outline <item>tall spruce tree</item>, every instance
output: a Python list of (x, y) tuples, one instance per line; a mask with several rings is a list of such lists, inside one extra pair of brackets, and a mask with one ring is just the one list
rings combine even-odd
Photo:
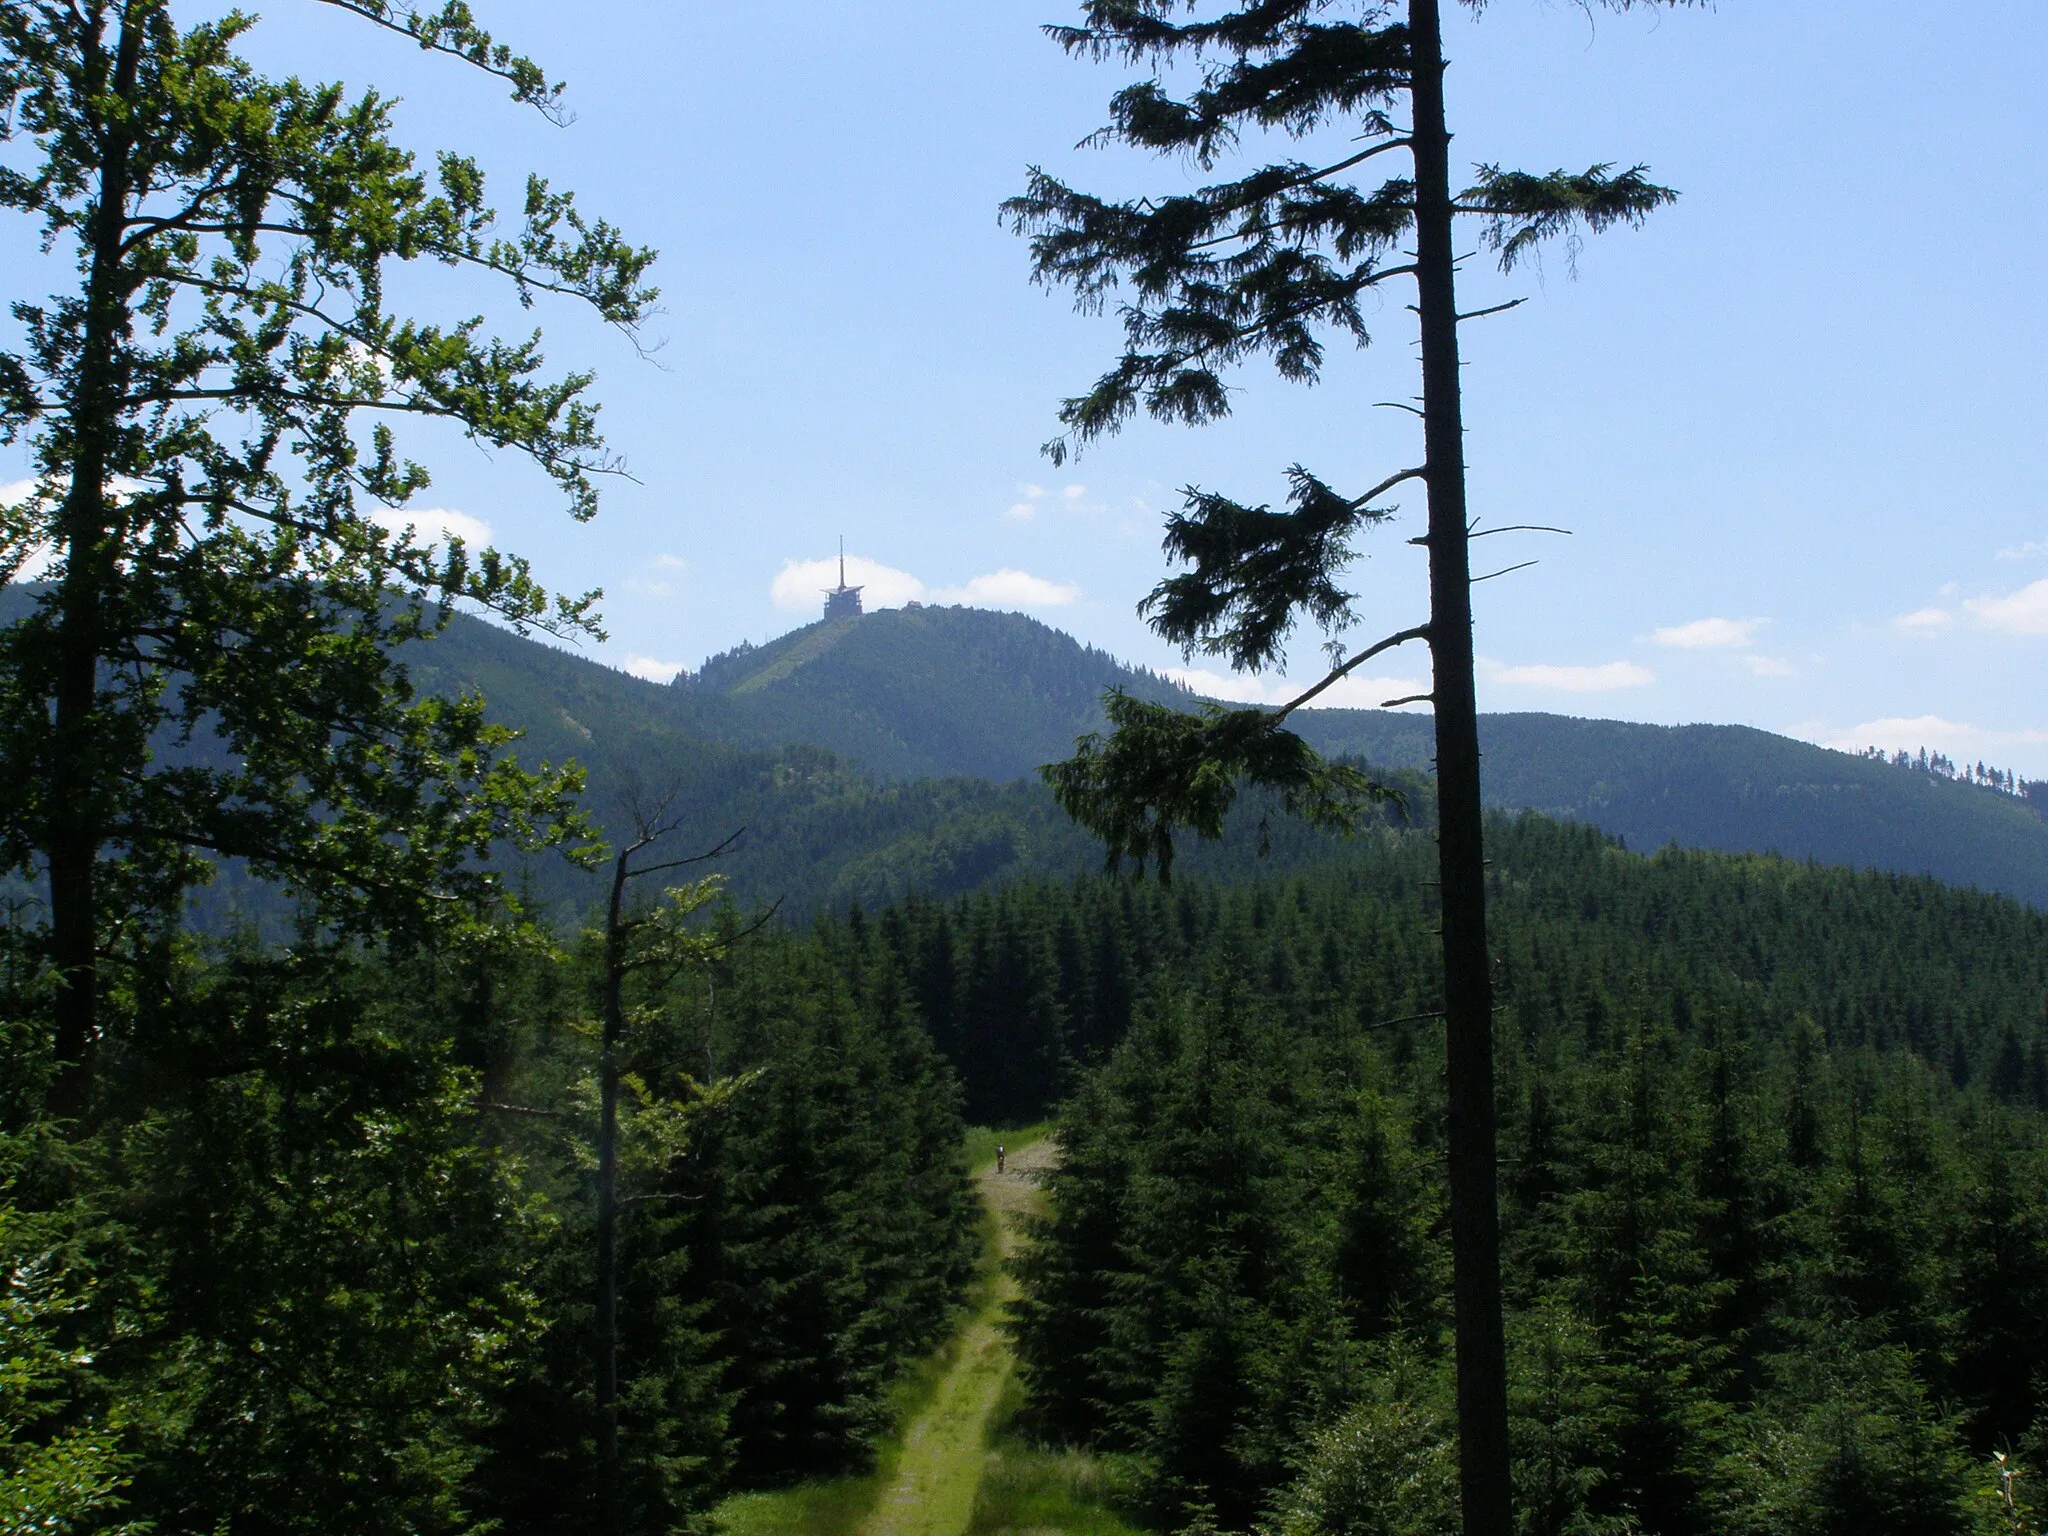
[[(236, 11), (181, 27), (169, 0), (23, 0), (0, 7), (0, 133), (11, 146), (0, 206), (37, 223), (46, 246), (76, 274), (45, 300), (16, 292), (17, 343), (0, 354), (0, 442), (27, 441), (36, 486), (0, 525), (0, 579), (48, 566), (29, 617), (0, 633), (0, 866), (48, 885), (47, 953), (64, 1105), (77, 1108), (104, 1019), (105, 967), (135, 968), (147, 932), (176, 926), (183, 894), (223, 858), (280, 881), (339, 931), (418, 931), (490, 892), (475, 858), (501, 837), (537, 844), (562, 837), (572, 774), (521, 771), (476, 702), (417, 701), (391, 648), (445, 623), (449, 604), (467, 600), (523, 627), (590, 628), (590, 600), (549, 600), (518, 557), (390, 532), (374, 513), (411, 503), (429, 479), (401, 450), (391, 424), (427, 419), (535, 460), (581, 519), (596, 509), (595, 476), (611, 468), (580, 373), (547, 378), (537, 337), (501, 342), (473, 319), (438, 325), (393, 313), (386, 284), (392, 263), (427, 259), (500, 280), (523, 302), (560, 293), (629, 328), (648, 312), (651, 257), (534, 177), (516, 231), (497, 228), (474, 160), (445, 152), (429, 170), (392, 138), (392, 102), (374, 92), (263, 77), (236, 51), (255, 18)], [(403, 0), (325, 0), (415, 44), (503, 78), (517, 101), (558, 117), (559, 86), (479, 28), (465, 3), (420, 8)]]
[[(1312, 821), (1346, 826), (1383, 789), (1355, 770), (1321, 761), (1284, 720), (1376, 654), (1419, 639), (1432, 650), (1438, 791), (1450, 1218), (1453, 1240), (1463, 1515), (1470, 1536), (1505, 1536), (1512, 1526), (1495, 1161), (1490, 961), (1488, 950), (1458, 341), (1455, 221), (1476, 216), (1505, 269), (1552, 235), (1637, 221), (1673, 195), (1635, 169), (1535, 175), (1482, 164), (1471, 188), (1453, 190), (1439, 0), (1086, 0), (1081, 24), (1048, 29), (1069, 53), (1151, 66), (1190, 65), (1193, 89), (1178, 97), (1157, 77), (1120, 89), (1098, 139), (1183, 158), (1211, 171), (1253, 133), (1305, 139), (1342, 123), (1354, 143), (1326, 164), (1282, 159), (1192, 192), (1113, 203), (1075, 190), (1039, 169), (1005, 213), (1030, 238), (1037, 280), (1070, 287), (1086, 308), (1123, 289), (1124, 353), (1089, 391), (1064, 403), (1055, 461), (1144, 411), (1161, 421), (1208, 422), (1228, 413), (1225, 370), (1264, 354), (1286, 379), (1314, 382), (1331, 332), (1367, 342), (1363, 300), (1386, 285), (1413, 279), (1420, 343), (1423, 459), (1350, 496), (1296, 464), (1287, 511), (1193, 489), (1166, 529), (1166, 551), (1191, 569), (1162, 581), (1140, 609), (1164, 638), (1253, 672), (1283, 661), (1286, 638), (1303, 618), (1339, 637), (1357, 617), (1340, 580), (1358, 534), (1392, 515), (1381, 499), (1403, 483), (1422, 482), (1428, 495), (1429, 618), (1340, 659), (1321, 681), (1278, 710), (1209, 708), (1196, 715), (1114, 693), (1106, 702), (1112, 735), (1082, 739), (1073, 758), (1045, 771), (1063, 806), (1104, 840), (1111, 856), (1169, 868), (1177, 831), (1215, 837), (1242, 782), (1265, 784)], [(1352, 175), (1384, 154), (1407, 154), (1412, 172), (1363, 188)]]

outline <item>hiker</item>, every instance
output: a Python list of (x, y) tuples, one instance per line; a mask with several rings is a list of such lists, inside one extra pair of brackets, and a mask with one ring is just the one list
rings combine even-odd
[(1002, 1174), (1005, 1170), (1006, 1152), (1004, 1145), (999, 1144), (996, 1150), (997, 1154), (996, 1160), (998, 1175)]

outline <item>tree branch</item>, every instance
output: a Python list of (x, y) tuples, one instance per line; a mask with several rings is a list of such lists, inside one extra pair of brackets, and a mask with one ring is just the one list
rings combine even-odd
[(1351, 501), (1350, 505), (1356, 508), (1362, 508), (1391, 488), (1406, 481), (1427, 478), (1427, 466), (1417, 466), (1399, 472), (1387, 478), (1371, 489)]
[[(1265, 202), (1289, 190), (1312, 185), (1358, 165), (1381, 153), (1409, 146), (1412, 141), (1405, 136), (1388, 141), (1347, 159), (1321, 169), (1308, 171), (1281, 184), (1239, 201), (1235, 206), (1246, 207), (1259, 202)], [(1269, 223), (1188, 244), (1184, 250), (1199, 251), (1272, 232), (1283, 227), (1281, 223)], [(1233, 205), (1222, 204), (1219, 212)]]
[[(721, 857), (742, 837), (747, 829), (743, 826), (710, 850), (692, 856), (628, 870), (626, 878), (631, 879), (644, 875), (702, 863)], [(628, 852), (638, 851), (654, 838), (634, 845)], [(672, 825), (656, 836), (663, 835), (674, 829)]]
[(1537, 560), (1530, 560), (1475, 578), (1471, 578), (1470, 584), (1472, 585), (1534, 566), (1541, 562)]
[(1308, 690), (1276, 711), (1271, 720), (1275, 725), (1322, 693), (1366, 661), (1379, 654), (1414, 640), (1427, 638), (1431, 630), (1426, 623), (1398, 633), (1379, 642), (1345, 662)]
[(1421, 1022), (1444, 1018), (1444, 1011), (1439, 1009), (1381, 1021), (1360, 1027), (1369, 1031), (1383, 1029), (1405, 1024)]
[(513, 85), (513, 99), (536, 108), (551, 123), (563, 127), (573, 120), (561, 104), (562, 84), (549, 84), (538, 65), (497, 43), (470, 20), (467, 6), (451, 2), (435, 13), (424, 13), (407, 0), (319, 0), (415, 42), (421, 49), (458, 58)]

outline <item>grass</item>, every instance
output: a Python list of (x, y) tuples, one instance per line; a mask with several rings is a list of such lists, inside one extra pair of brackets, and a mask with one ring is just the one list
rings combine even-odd
[[(1117, 1510), (1128, 1501), (1128, 1479), (1115, 1461), (1032, 1447), (1013, 1432), (1024, 1397), (995, 1324), (1014, 1287), (998, 1264), (1004, 1241), (995, 1209), (987, 1209), (983, 1225), (983, 1260), (950, 1340), (905, 1377), (892, 1394), (893, 1433), (878, 1449), (876, 1468), (868, 1474), (807, 1483), (788, 1490), (738, 1495), (718, 1507), (713, 1522), (727, 1536), (1089, 1536), (1145, 1536)], [(991, 1169), (999, 1142), (1015, 1152), (1045, 1138), (1050, 1125), (969, 1129), (964, 1149), (969, 1168), (978, 1174)], [(996, 1207), (1014, 1212), (1036, 1200), (1027, 1185), (997, 1181), (986, 1187)]]
[(1115, 1469), (1098, 1458), (1081, 1452), (1056, 1452), (1033, 1449), (1011, 1442), (989, 1452), (968, 1536), (1146, 1536), (1145, 1531), (1118, 1514), (1116, 1506), (1123, 1496)]
[(987, 1456), (973, 1513), (966, 1536), (1146, 1536), (1145, 1528), (1132, 1523), (1123, 1511), (1133, 1502), (1136, 1491), (1128, 1469), (1116, 1460), (1074, 1451), (1049, 1450), (1029, 1445), (1011, 1430), (1024, 1402), (1021, 1385), (1013, 1378), (996, 1415), (997, 1435)]
[(806, 1483), (788, 1490), (736, 1495), (720, 1504), (714, 1514), (714, 1528), (726, 1536), (853, 1536), (873, 1506), (879, 1491), (879, 1474)]
[(854, 1536), (894, 1478), (903, 1453), (903, 1437), (912, 1423), (932, 1405), (959, 1355), (961, 1340), (957, 1331), (940, 1348), (921, 1361), (892, 1387), (890, 1409), (894, 1431), (876, 1447), (876, 1464), (870, 1472), (802, 1483), (792, 1488), (738, 1494), (723, 1501), (713, 1512), (713, 1527), (724, 1536)]
[(790, 645), (771, 664), (748, 676), (730, 690), (733, 695), (743, 695), (754, 692), (793, 673), (802, 666), (831, 650), (849, 634), (858, 620), (848, 617), (821, 623), (805, 638)]

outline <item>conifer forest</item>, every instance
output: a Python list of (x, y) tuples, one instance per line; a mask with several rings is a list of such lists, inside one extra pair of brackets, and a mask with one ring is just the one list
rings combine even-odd
[[(1465, 163), (1453, 56), (1508, 0), (1059, 0), (1029, 47), (1116, 79), (1091, 108), (1104, 189), (1048, 160), (978, 210), (1094, 358), (1022, 431), (1055, 468), (1163, 423), (1212, 435), (1266, 390), (1353, 387), (1325, 354), (1358, 349), (1411, 439), (1399, 462), (1269, 465), (1270, 487), (1186, 488), (1138, 609), (1149, 640), (1253, 682), (1311, 658), (1282, 691), (1206, 691), (967, 596), (865, 614), (843, 559), (822, 621), (645, 681), (565, 652), (607, 641), (602, 594), (557, 591), (547, 561), (409, 521), (443, 460), (475, 451), (524, 475), (531, 515), (584, 531), (627, 468), (598, 411), (639, 375), (554, 362), (534, 326), (581, 325), (648, 359), (689, 271), (556, 180), (486, 178), (487, 115), (437, 154), (408, 137), (402, 96), (265, 41), (308, 12), (514, 118), (573, 129), (575, 96), (482, 0), (276, 0), (269, 16), (174, 0), (0, 0), (0, 704), (0, 1536), (2043, 1536), (2048, 1522), (2048, 783), (1914, 741), (1834, 753), (1760, 732), (1481, 714), (1493, 545), (1468, 482), (1467, 323), (1517, 324), (1473, 282), (1653, 227), (1681, 197), (1623, 144), (1584, 170)], [(1396, 621), (1363, 610), (1354, 562), (1393, 538), (1400, 491), (1418, 576)], [(1380, 711), (1331, 707), (1395, 664), (1428, 678)], [(1585, 0), (1584, 18), (1688, 11), (1686, 0)], [(1047, 154), (1077, 133), (1048, 100)]]

